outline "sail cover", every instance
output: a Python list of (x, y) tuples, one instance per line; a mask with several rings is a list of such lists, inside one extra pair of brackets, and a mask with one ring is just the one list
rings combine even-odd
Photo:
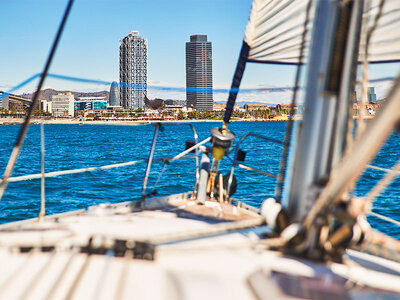
[[(254, 62), (274, 63), (281, 64), (298, 64), (306, 13), (308, 2), (314, 0), (253, 0), (251, 12), (248, 23), (246, 28), (244, 41), (249, 47), (249, 51), (247, 61)], [(383, 1), (383, 8), (382, 13), (374, 30), (369, 44), (368, 53), (368, 61), (372, 63), (391, 62), (400, 61), (400, 0), (370, 0), (365, 2), (367, 3), (363, 16), (364, 19), (362, 31), (364, 33), (372, 27), (379, 10), (379, 5)], [(307, 57), (310, 39), (310, 33), (305, 38), (306, 44), (304, 57)], [(310, 13), (308, 26), (311, 26), (314, 13)], [(361, 42), (360, 51), (364, 46)], [(360, 61), (363, 59), (360, 54)]]

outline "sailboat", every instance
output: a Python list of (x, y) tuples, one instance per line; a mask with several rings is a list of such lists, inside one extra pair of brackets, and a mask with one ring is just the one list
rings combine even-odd
[[(87, 209), (45, 216), (44, 196), (40, 218), (0, 225), (0, 299), (294, 299), (323, 299), (399, 298), (400, 288), (399, 241), (372, 230), (366, 219), (372, 199), (399, 173), (398, 163), (365, 198), (354, 197), (353, 192), (355, 182), (400, 120), (400, 80), (395, 81), (385, 105), (365, 128), (360, 117), (356, 138), (353, 134), (350, 96), (355, 86), (357, 65), (400, 60), (400, 39), (394, 39), (399, 18), (400, 2), (393, 0), (352, 1), (348, 0), (254, 0), (232, 84), (222, 127), (212, 129), (208, 138), (200, 142), (193, 126), (194, 141), (186, 142), (186, 150), (166, 160), (169, 164), (194, 152), (196, 163), (196, 184), (193, 191), (164, 197), (155, 197), (154, 191), (147, 191), (147, 183), (154, 156), (158, 133), (162, 125), (157, 123), (148, 159), (140, 201), (97, 205)], [(232, 147), (236, 137), (229, 129), (229, 122), (245, 68), (248, 62), (297, 65), (297, 71), (292, 104), (296, 104), (301, 84), (301, 72), (305, 70), (304, 113), (302, 120), (296, 123), (289, 121), (285, 141), (279, 141), (253, 133), (246, 134)], [(240, 167), (270, 175), (246, 164), (240, 145), (248, 135), (284, 146), (280, 173), (277, 177), (276, 198), (265, 199), (260, 210), (233, 198), (236, 183), (234, 169)], [(10, 181), (41, 178), (43, 184), (47, 174), (43, 173), (12, 178), (11, 173), (29, 121), (29, 113), (2, 179), (1, 196)], [(221, 159), (232, 160), (232, 170), (226, 177), (218, 172)], [(92, 171), (99, 168), (59, 171), (55, 176)], [(135, 162), (103, 166), (104, 170), (134, 164)], [(57, 42), (71, 5), (70, 1), (57, 37)], [(49, 62), (42, 75), (42, 80), (46, 75)], [(364, 68), (363, 78), (365, 83), (367, 76)]]

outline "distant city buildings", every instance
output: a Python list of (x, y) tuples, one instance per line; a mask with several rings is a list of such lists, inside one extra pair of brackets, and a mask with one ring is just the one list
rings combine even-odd
[(127, 36), (120, 40), (119, 45), (119, 62), (120, 84), (120, 100), (123, 107), (127, 109), (136, 109), (144, 107), (144, 100), (147, 94), (147, 71), (148, 59), (147, 40), (139, 36), (139, 31), (132, 31)]
[(47, 113), (52, 113), (52, 101), (46, 100), (41, 100), (40, 106), (40, 110)]
[(64, 93), (66, 94), (61, 93), (52, 96), (52, 102), (51, 106), (53, 116), (57, 117), (64, 116), (74, 116), (74, 97), (71, 92)]
[(289, 111), (293, 109), (293, 110), (297, 110), (298, 108), (296, 104), (278, 104), (277, 106), (276, 104), (276, 109), (283, 110), (287, 110)]
[(93, 111), (106, 110), (107, 108), (107, 102), (106, 97), (78, 97), (76, 101), (74, 103), (74, 109), (75, 111), (80, 110), (95, 110)]
[(111, 85), (110, 88), (109, 98), (108, 105), (111, 106), (118, 106), (120, 105), (119, 88), (118, 83), (114, 81)]
[[(213, 111), (224, 111), (226, 107), (226, 104), (214, 103), (213, 106)], [(234, 107), (234, 111), (240, 111), (241, 109), (239, 105), (235, 104)]]
[(209, 111), (213, 110), (213, 95), (212, 90), (213, 86), (212, 81), (212, 46), (211, 42), (207, 41), (207, 35), (192, 35), (189, 42), (186, 43), (186, 84), (187, 106), (200, 111)]
[(12, 94), (7, 94), (7, 96), (3, 97), (3, 93), (4, 92), (0, 91), (0, 96), (2, 96), (0, 99), (0, 107), (6, 110), (21, 111), (25, 110), (31, 105), (32, 101), (32, 100), (27, 98)]
[(377, 103), (377, 98), (375, 92), (375, 88), (373, 87), (368, 87), (368, 103)]
[(246, 112), (258, 110), (269, 110), (269, 107), (267, 105), (263, 104), (246, 104), (245, 103), (244, 108), (246, 111)]

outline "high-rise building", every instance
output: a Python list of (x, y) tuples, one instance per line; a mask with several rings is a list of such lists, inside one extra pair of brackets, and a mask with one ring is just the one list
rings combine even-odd
[(186, 83), (187, 105), (188, 106), (200, 111), (209, 111), (213, 110), (212, 75), (212, 43), (207, 41), (207, 35), (192, 35), (189, 42), (186, 43)]
[(375, 92), (375, 88), (373, 87), (368, 87), (368, 102), (371, 103), (376, 103), (377, 101), (376, 95)]
[(129, 109), (144, 108), (144, 100), (147, 94), (147, 40), (139, 36), (139, 31), (131, 31), (127, 36), (120, 40), (119, 44), (120, 86), (120, 100), (123, 107)]
[(109, 106), (119, 106), (120, 104), (119, 92), (118, 83), (114, 81), (115, 82), (112, 82), (110, 89), (109, 97), (109, 101), (108, 102)]
[(53, 115), (53, 116), (57, 117), (62, 116), (74, 116), (74, 96), (69, 92), (65, 93), (67, 94), (60, 93), (52, 96), (52, 102), (51, 107)]

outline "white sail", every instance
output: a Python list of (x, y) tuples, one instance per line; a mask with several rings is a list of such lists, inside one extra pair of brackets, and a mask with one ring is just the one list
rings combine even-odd
[[(251, 12), (248, 23), (246, 28), (244, 40), (250, 48), (248, 57), (248, 61), (288, 64), (298, 64), (300, 49), (306, 16), (307, 5), (310, 0), (253, 0)], [(382, 13), (370, 41), (368, 54), (368, 61), (376, 63), (383, 62), (400, 61), (400, 33), (398, 29), (400, 22), (400, 0), (371, 0), (365, 10), (364, 14), (365, 22), (363, 22), (368, 30), (373, 26), (381, 1), (384, 1)], [(309, 33), (306, 37), (306, 44), (304, 56), (308, 56)], [(313, 14), (311, 13), (308, 27), (312, 25)], [(360, 44), (360, 49), (363, 49), (364, 45)], [(366, 32), (364, 27), (360, 32)], [(360, 54), (360, 61), (363, 59)]]

